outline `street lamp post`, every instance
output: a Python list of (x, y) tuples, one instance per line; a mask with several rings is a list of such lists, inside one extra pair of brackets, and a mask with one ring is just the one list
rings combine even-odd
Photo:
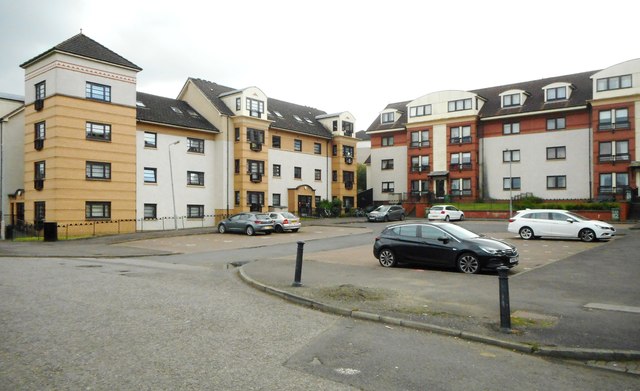
[(174, 229), (176, 230), (178, 229), (177, 220), (176, 203), (174, 185), (173, 173), (172, 168), (171, 147), (181, 142), (179, 140), (169, 144), (168, 151), (169, 155), (170, 175), (170, 179), (173, 205), (174, 223)]
[(513, 215), (512, 210), (513, 210), (512, 203), (513, 198), (512, 197), (512, 187), (513, 183), (512, 174), (512, 151), (508, 149), (505, 149), (504, 152), (508, 153), (509, 159), (509, 217), (510, 219)]

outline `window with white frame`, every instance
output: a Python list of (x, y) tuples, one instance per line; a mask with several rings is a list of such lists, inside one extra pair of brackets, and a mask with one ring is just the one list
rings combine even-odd
[(451, 182), (451, 195), (466, 196), (472, 194), (471, 189), (471, 178), (457, 178), (455, 179), (451, 179), (450, 184)]
[(554, 176), (547, 176), (547, 189), (565, 189), (566, 187), (566, 176), (564, 175), (556, 175)]
[(432, 108), (431, 103), (427, 105), (416, 106), (410, 107), (409, 111), (410, 117), (417, 117), (431, 115), (432, 113)]
[(450, 138), (450, 143), (454, 144), (457, 143), (469, 143), (472, 141), (471, 134), (471, 127), (467, 125), (468, 126), (462, 126), (452, 127), (450, 130), (451, 137)]
[(504, 150), (503, 153), (503, 162), (519, 162), (520, 160), (520, 150)]
[(383, 159), (381, 162), (381, 170), (392, 170), (394, 167), (394, 159)]
[(429, 158), (428, 154), (423, 156), (412, 156), (411, 159), (411, 171), (414, 172), (423, 172), (428, 171), (429, 167)]
[(429, 130), (424, 130), (420, 131), (415, 131), (411, 132), (411, 142), (410, 146), (413, 147), (427, 147), (430, 145), (429, 140)]
[(393, 123), (395, 120), (395, 113), (393, 112), (389, 112), (385, 113), (382, 113), (381, 116), (381, 123), (385, 124), (386, 123)]
[(512, 134), (519, 134), (520, 132), (520, 125), (519, 121), (514, 123), (504, 123), (503, 126), (503, 134), (507, 135)]
[(451, 112), (457, 111), (468, 110), (472, 108), (472, 99), (470, 98), (466, 98), (468, 99), (463, 99), (451, 101), (448, 102), (448, 111)]
[(632, 88), (632, 75), (621, 75), (623, 76), (618, 76), (603, 78), (597, 80), (597, 91), (604, 91), (620, 89), (625, 88)]
[(516, 94), (512, 94), (504, 95), (502, 97), (502, 105), (503, 107), (507, 107), (520, 106), (521, 104), (521, 94), (519, 93), (514, 93)]
[(559, 118), (555, 118), (547, 119), (547, 130), (556, 130), (565, 129), (566, 127), (566, 119), (563, 117)]
[(503, 190), (507, 190), (511, 189), (513, 190), (517, 190), (521, 189), (521, 178), (519, 177), (514, 177), (508, 178), (510, 177), (504, 177), (503, 180)]
[(546, 153), (547, 159), (548, 160), (557, 160), (566, 159), (566, 147), (564, 146), (555, 146), (553, 147), (549, 147), (546, 149), (547, 155)]
[(617, 109), (603, 110), (599, 111), (599, 120), (598, 129), (601, 130), (622, 129), (626, 129), (630, 128), (629, 116), (629, 112), (627, 108), (621, 108)]
[(394, 182), (382, 182), (382, 190), (380, 190), (384, 193), (390, 193), (394, 192)]

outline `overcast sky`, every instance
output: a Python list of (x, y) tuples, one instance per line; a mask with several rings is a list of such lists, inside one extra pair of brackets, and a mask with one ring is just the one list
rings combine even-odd
[(86, 35), (144, 69), (138, 75), (138, 91), (175, 98), (188, 77), (200, 78), (235, 88), (258, 86), (270, 97), (317, 108), (330, 113), (349, 111), (356, 117), (357, 130), (366, 129), (388, 103), (414, 99), (431, 92), (446, 90), (469, 90), (599, 69), (640, 57), (639, 28), (640, 3), (636, 0), (580, 1), (497, 1), (485, 0), (426, 1), (242, 0), (229, 1), (163, 0), (144, 1), (128, 0), (0, 0), (0, 92), (24, 95), (24, 70), (18, 65), (82, 31)]

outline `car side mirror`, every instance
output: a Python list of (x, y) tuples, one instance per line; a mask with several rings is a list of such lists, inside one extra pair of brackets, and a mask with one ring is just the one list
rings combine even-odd
[(575, 220), (571, 218), (567, 218), (566, 221), (570, 223), (574, 223), (575, 221)]
[(449, 237), (445, 236), (441, 236), (440, 238), (439, 236), (437, 240), (442, 242), (443, 244), (447, 244), (449, 241), (450, 240)]

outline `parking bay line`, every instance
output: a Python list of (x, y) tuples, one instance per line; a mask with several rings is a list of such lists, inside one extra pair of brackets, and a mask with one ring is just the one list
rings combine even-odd
[(589, 303), (584, 306), (585, 308), (594, 309), (625, 312), (636, 313), (640, 313), (640, 307), (617, 305), (597, 303)]

